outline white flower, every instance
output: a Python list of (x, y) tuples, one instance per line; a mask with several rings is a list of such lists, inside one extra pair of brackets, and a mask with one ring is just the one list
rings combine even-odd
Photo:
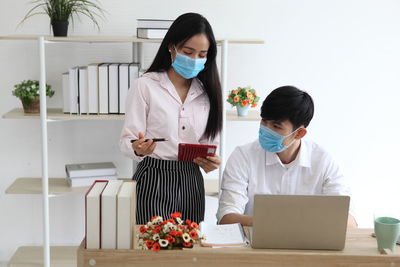
[(160, 246), (163, 247), (167, 247), (169, 243), (168, 240), (162, 239), (160, 239), (159, 242)]
[(169, 222), (163, 226), (164, 233), (165, 232), (169, 232), (171, 230), (176, 230), (176, 226), (170, 222)]
[(156, 241), (160, 239), (160, 238), (159, 234), (154, 234), (153, 236), (153, 240)]
[(181, 218), (177, 217), (176, 220), (178, 223), (178, 224), (182, 225), (180, 224), (183, 224), (183, 220)]
[(148, 249), (147, 248), (143, 239), (139, 239), (138, 244), (139, 248), (143, 249), (144, 250)]
[(191, 239), (190, 235), (188, 233), (184, 233), (182, 236), (182, 237), (184, 241), (185, 242), (189, 242)]
[(163, 226), (163, 231), (166, 233), (168, 233), (170, 230), (168, 226), (166, 225)]
[(154, 224), (152, 222), (148, 222), (146, 225), (147, 229), (150, 225), (151, 226)]
[[(159, 222), (162, 222), (162, 218), (159, 216), (158, 216), (151, 221), (153, 224), (157, 224)], [(161, 218), (161, 221), (160, 220)]]

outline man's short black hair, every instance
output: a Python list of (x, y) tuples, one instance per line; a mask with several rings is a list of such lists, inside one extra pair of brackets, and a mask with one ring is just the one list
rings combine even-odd
[(261, 116), (263, 120), (273, 120), (278, 121), (289, 120), (293, 124), (293, 128), (296, 129), (301, 126), (307, 127), (313, 117), (314, 111), (314, 105), (313, 101), (311, 97), (308, 93), (297, 88), (293, 86), (283, 86), (274, 90), (267, 96), (262, 105), (261, 110)]

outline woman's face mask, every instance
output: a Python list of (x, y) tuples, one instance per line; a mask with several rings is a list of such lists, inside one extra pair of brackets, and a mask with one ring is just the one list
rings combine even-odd
[(200, 71), (204, 69), (207, 58), (199, 58), (195, 59), (177, 52), (176, 48), (175, 47), (176, 55), (174, 62), (173, 60), (172, 66), (177, 73), (186, 79), (190, 79), (196, 77)]
[(259, 142), (262, 148), (267, 151), (270, 152), (276, 153), (281, 152), (285, 150), (291, 145), (294, 143), (295, 139), (288, 145), (287, 146), (283, 144), (283, 140), (297, 131), (299, 129), (297, 129), (290, 134), (285, 136), (279, 134), (272, 130), (266, 126), (262, 125), (260, 125), (259, 134)]

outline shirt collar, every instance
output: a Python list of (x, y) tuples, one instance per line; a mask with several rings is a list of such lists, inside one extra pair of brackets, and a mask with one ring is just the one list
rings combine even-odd
[[(181, 100), (174, 86), (168, 76), (167, 72), (165, 71), (160, 73), (160, 85), (164, 88), (181, 104)], [(189, 102), (191, 101), (200, 95), (203, 94), (204, 90), (201, 82), (197, 78), (193, 78), (192, 81), (187, 97), (185, 101), (185, 102)]]
[(311, 154), (306, 141), (305, 143), (302, 139), (299, 153), (297, 157), (298, 157), (298, 165), (304, 167), (310, 168), (311, 166)]
[[(307, 143), (303, 141), (301, 141), (300, 149), (297, 156), (296, 157), (295, 161), (297, 161), (297, 166), (307, 167), (307, 168), (311, 167), (311, 156), (307, 147)], [(271, 165), (278, 164), (282, 165), (282, 163), (279, 158), (277, 154), (278, 153), (274, 153), (265, 151), (266, 155), (266, 165)]]

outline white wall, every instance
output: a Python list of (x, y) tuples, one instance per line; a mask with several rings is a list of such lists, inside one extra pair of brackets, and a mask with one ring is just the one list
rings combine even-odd
[[(316, 115), (309, 128), (309, 136), (327, 148), (340, 164), (353, 187), (354, 197), (357, 201), (360, 227), (372, 227), (372, 213), (379, 208), (400, 212), (397, 195), (399, 186), (397, 167), (398, 161), (397, 152), (400, 148), (398, 116), (399, 112), (400, 52), (400, 2), (393, 0), (343, 0), (331, 1), (309, 0), (255, 0), (243, 1), (221, 0), (185, 1), (181, 0), (159, 1), (154, 0), (140, 1), (115, 0), (101, 2), (108, 13), (106, 22), (101, 23), (101, 35), (134, 35), (137, 18), (159, 18), (172, 19), (185, 12), (192, 11), (201, 13), (209, 19), (217, 37), (246, 38), (258, 38), (266, 40), (266, 44), (249, 46), (229, 45), (229, 88), (248, 85), (254, 86), (264, 98), (272, 89), (282, 85), (291, 84), (308, 91), (314, 98), (316, 105)], [(0, 119), (0, 227), (1, 231), (0, 250), (0, 262), (8, 260), (14, 250), (20, 245), (41, 244), (41, 196), (17, 195), (5, 195), (4, 191), (16, 177), (40, 177), (40, 126), (38, 121)], [(112, 160), (116, 163), (121, 176), (131, 176), (131, 163), (118, 152), (117, 142), (122, 122), (117, 121), (101, 122), (75, 122), (50, 123), (49, 130), (50, 177), (64, 177), (64, 163), (80, 161)], [(61, 107), (60, 74), (70, 66), (99, 61), (128, 61), (132, 55), (130, 45), (84, 44), (64, 45), (48, 45), (48, 81), (56, 91), (54, 98), (47, 100), (50, 107)], [(19, 100), (11, 95), (12, 86), (24, 79), (38, 79), (38, 55), (36, 42), (0, 41), (0, 115), (20, 105)], [(83, 196), (65, 196), (50, 199), (51, 227), (51, 242), (55, 244), (77, 244), (83, 236), (82, 217)], [(30, 7), (27, 1), (2, 0), (0, 4), (0, 35), (17, 34), (49, 34), (48, 19), (44, 16), (35, 16), (15, 31), (16, 26)], [(258, 123), (254, 122), (227, 122), (227, 151), (229, 155), (235, 146), (257, 138)], [(98, 34), (86, 20), (81, 22), (77, 20), (69, 35)], [(146, 47), (146, 58), (150, 61), (156, 47)]]

